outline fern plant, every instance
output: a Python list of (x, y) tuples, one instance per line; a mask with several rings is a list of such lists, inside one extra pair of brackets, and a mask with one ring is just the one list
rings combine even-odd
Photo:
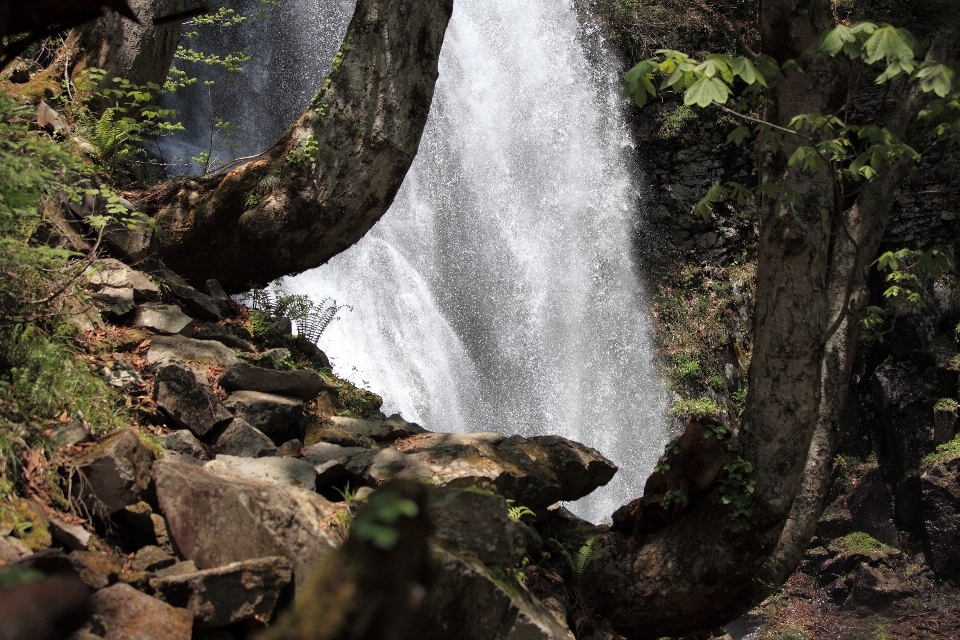
[(561, 551), (573, 575), (574, 581), (578, 581), (594, 557), (597, 550), (595, 548), (597, 536), (592, 536), (583, 543), (578, 550), (575, 555), (570, 553), (564, 545), (557, 540), (553, 539)]
[(336, 317), (337, 313), (342, 309), (351, 307), (344, 305), (339, 305), (331, 298), (325, 298), (318, 303), (305, 295), (288, 293), (285, 289), (281, 278), (274, 283), (272, 288), (252, 289), (247, 293), (234, 297), (237, 301), (247, 306), (260, 316), (254, 320), (261, 323), (267, 318), (289, 317), (295, 324), (298, 334), (312, 344), (316, 344), (323, 332)]

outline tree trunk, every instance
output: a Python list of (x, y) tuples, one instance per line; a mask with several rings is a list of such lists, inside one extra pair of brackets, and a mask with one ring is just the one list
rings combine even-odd
[(156, 214), (162, 229), (160, 258), (195, 286), (210, 278), (218, 279), (228, 291), (235, 292), (320, 265), (359, 240), (376, 223), (391, 204), (418, 149), (434, 91), (440, 47), (452, 9), (452, 0), (360, 0), (330, 75), (307, 110), (263, 157), (212, 180), (184, 182), (158, 203), (141, 205), (142, 209)]
[[(756, 472), (747, 530), (734, 531), (730, 507), (721, 504), (719, 482), (689, 503), (659, 530), (637, 526), (631, 535), (605, 533), (596, 548), (603, 548), (580, 581), (589, 606), (629, 639), (707, 632), (739, 616), (784, 580), (797, 565), (816, 526), (832, 462), (837, 415), (842, 404), (856, 344), (856, 313), (866, 303), (866, 275), (877, 251), (897, 191), (911, 166), (893, 163), (868, 183), (850, 208), (842, 209), (831, 170), (807, 173), (786, 165), (797, 144), (789, 142), (783, 150), (761, 154), (760, 182), (772, 182), (796, 194), (795, 198), (765, 198), (760, 205), (754, 356), (749, 371), (749, 391), (740, 432), (726, 460), (749, 460)], [(847, 99), (851, 74), (845, 60), (806, 54), (820, 33), (834, 26), (828, 0), (763, 0), (760, 17), (762, 51), (782, 62), (790, 58), (800, 61), (810, 79), (788, 72), (766, 119), (783, 127), (798, 113), (835, 113)], [(925, 97), (916, 86), (908, 88), (886, 126), (904, 133), (905, 142), (916, 145), (920, 132), (910, 125)], [(959, 38), (956, 13), (946, 20), (927, 57), (944, 61), (955, 55)], [(688, 479), (703, 473), (700, 468), (686, 470)]]

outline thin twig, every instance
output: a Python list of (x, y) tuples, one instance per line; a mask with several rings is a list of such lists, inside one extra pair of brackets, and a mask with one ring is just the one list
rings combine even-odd
[(717, 105), (721, 110), (746, 120), (770, 127), (787, 133), (799, 136), (799, 132), (750, 116), (729, 108), (724, 105), (717, 103)]

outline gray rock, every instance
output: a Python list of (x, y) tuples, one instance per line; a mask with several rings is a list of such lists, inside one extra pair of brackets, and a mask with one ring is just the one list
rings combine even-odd
[(224, 403), (236, 416), (242, 418), (252, 426), (269, 435), (285, 430), (298, 421), (304, 414), (304, 407), (301, 401), (282, 396), (254, 391), (237, 391), (229, 396)]
[(361, 473), (368, 484), (380, 484), (393, 477), (408, 479), (428, 479), (440, 485), (459, 488), (477, 485), (488, 485), (502, 495), (532, 509), (543, 508), (561, 500), (576, 500), (608, 482), (617, 470), (616, 466), (595, 450), (558, 436), (538, 436), (530, 438), (515, 436), (504, 438), (496, 434), (440, 434), (424, 433), (396, 442), (397, 448), (387, 447), (377, 453), (366, 468), (361, 467), (367, 462), (362, 455), (353, 458), (347, 466), (355, 473)]
[(208, 320), (218, 321), (229, 315), (231, 310), (229, 304), (215, 299), (189, 286), (184, 286), (170, 281), (169, 286), (172, 293), (194, 314)]
[(178, 425), (189, 430), (197, 436), (202, 437), (212, 430), (216, 425), (231, 420), (232, 416), (224, 405), (208, 390), (197, 383), (193, 373), (177, 366), (172, 365), (161, 368), (157, 373), (154, 392), (154, 398), (158, 406)]
[(226, 369), (219, 379), (219, 383), (226, 391), (247, 390), (295, 397), (305, 401), (309, 401), (316, 397), (323, 389), (327, 388), (323, 380), (316, 372), (308, 370), (280, 371), (255, 366), (245, 363), (238, 363)]
[(291, 353), (289, 349), (283, 348), (274, 348), (263, 352), (257, 357), (251, 358), (251, 362), (255, 363), (259, 367), (281, 370), (284, 368), (283, 363), (289, 361), (291, 357)]
[(408, 422), (396, 414), (384, 420), (372, 420), (348, 417), (333, 416), (324, 420), (328, 423), (345, 431), (350, 434), (359, 438), (368, 437), (376, 441), (388, 441), (428, 432), (415, 423)]
[(313, 466), (317, 473), (317, 486), (321, 487), (348, 478), (356, 485), (362, 476), (352, 474), (347, 465), (355, 457), (366, 453), (371, 461), (377, 453), (363, 447), (345, 447), (334, 444), (321, 442), (305, 448), (303, 459)]
[(173, 552), (165, 520), (160, 514), (154, 513), (148, 503), (142, 501), (126, 507), (114, 515), (114, 520), (118, 526), (117, 531), (123, 545), (128, 548), (140, 548), (146, 546), (156, 546), (169, 553)]
[(58, 113), (48, 105), (45, 101), (41, 101), (37, 107), (36, 116), (37, 125), (51, 134), (65, 130), (67, 127)]
[(51, 438), (59, 445), (73, 445), (88, 441), (93, 438), (88, 428), (84, 426), (83, 422), (79, 420), (75, 420), (52, 429)]
[(241, 457), (257, 458), (277, 455), (277, 448), (270, 438), (241, 418), (235, 418), (216, 440), (213, 445), (213, 449), (219, 454)]
[(292, 439), (283, 443), (277, 450), (278, 455), (282, 457), (286, 457), (299, 458), (303, 448), (302, 442), (298, 439)]
[(290, 583), (292, 575), (292, 565), (286, 558), (274, 556), (233, 563), (215, 568), (177, 576), (151, 579), (150, 584), (157, 596), (168, 603), (189, 610), (192, 614), (194, 626), (200, 628), (214, 628), (255, 618), (267, 623), (272, 616), (281, 591)]
[[(90, 501), (99, 500), (111, 514), (140, 501), (146, 493), (150, 483), (150, 470), (154, 460), (153, 452), (142, 442), (132, 430), (126, 429), (109, 437), (80, 461), (78, 465), (86, 477), (88, 486), (80, 487), (84, 499)], [(89, 489), (95, 494), (90, 496)]]
[(300, 459), (284, 457), (269, 457), (255, 458), (237, 457), (226, 455), (217, 455), (216, 459), (206, 464), (203, 469), (218, 476), (229, 477), (240, 477), (251, 480), (272, 484), (280, 484), (301, 487), (312, 491), (316, 489), (317, 472), (310, 463)]
[(240, 328), (219, 326), (217, 324), (205, 323), (193, 334), (197, 339), (206, 340), (213, 340), (221, 343), (231, 348), (250, 353), (255, 352), (257, 348), (242, 335), (249, 332), (237, 330)]
[(110, 287), (104, 287), (98, 291), (91, 293), (91, 298), (96, 306), (104, 315), (105, 319), (117, 319), (128, 314), (133, 311), (136, 307), (133, 297), (133, 291), (130, 289), (121, 289)]
[(855, 605), (863, 605), (879, 609), (887, 606), (895, 600), (906, 598), (914, 595), (908, 584), (900, 578), (892, 570), (861, 564), (854, 573), (851, 600)]
[(500, 495), (471, 491), (437, 488), (430, 493), (428, 506), (431, 519), (435, 527), (435, 536), (451, 544), (456, 548), (471, 551), (485, 564), (506, 567), (515, 567), (527, 553), (528, 532), (526, 526), (509, 518), (507, 501)]
[(84, 550), (89, 549), (91, 540), (93, 536), (89, 531), (78, 525), (69, 523), (55, 517), (49, 517), (50, 533), (55, 540), (64, 546), (72, 550)]
[(301, 588), (305, 578), (316, 564), (333, 551), (335, 538), (326, 530), (335, 526), (338, 508), (314, 492), (287, 485), (267, 484), (234, 478), (221, 477), (192, 466), (160, 460), (153, 466), (157, 498), (165, 516), (172, 536), (182, 554), (203, 569), (271, 555), (282, 555), (292, 562), (297, 589)]
[(216, 301), (229, 304), (231, 300), (219, 282), (215, 279), (208, 279), (206, 282), (206, 287), (209, 294)]
[(128, 290), (132, 292), (132, 300), (136, 303), (153, 302), (161, 300), (161, 294), (157, 287), (144, 273), (135, 270), (118, 260), (111, 258), (96, 260), (87, 278), (87, 288), (92, 291), (97, 292), (107, 289)]
[(145, 380), (139, 373), (127, 365), (120, 362), (112, 362), (104, 366), (101, 370), (108, 383), (112, 386), (122, 389), (126, 389), (144, 384)]
[(90, 598), (90, 605), (103, 630), (101, 636), (107, 640), (125, 640), (135, 638), (149, 638), (153, 640), (190, 640), (192, 632), (193, 616), (187, 609), (175, 607), (143, 593), (126, 584), (116, 584), (97, 592)]
[(16, 538), (8, 536), (0, 536), (0, 566), (8, 566), (16, 563), (34, 553), (29, 548)]
[(132, 561), (131, 568), (136, 571), (140, 571), (151, 572), (173, 566), (178, 562), (175, 556), (154, 545), (147, 545), (137, 551)]
[(209, 456), (206, 450), (200, 441), (188, 430), (184, 429), (175, 432), (160, 439), (161, 444), (167, 449), (189, 455), (201, 460), (209, 460)]
[(190, 560), (178, 562), (168, 567), (154, 571), (154, 577), (158, 578), (162, 578), (185, 575), (197, 572), (198, 568), (194, 562)]
[(443, 547), (431, 544), (431, 555), (437, 569), (433, 584), (421, 606), (418, 621), (408, 636), (420, 640), (444, 640), (451, 637), (460, 640), (520, 639), (527, 640), (573, 640), (573, 634), (561, 625), (541, 603), (522, 587), (504, 588), (502, 580), (495, 580), (484, 565), (476, 558), (458, 554)]
[(147, 353), (147, 361), (152, 365), (171, 359), (194, 364), (204, 368), (209, 366), (225, 368), (239, 362), (233, 350), (217, 342), (193, 339), (180, 336), (157, 336), (152, 338), (150, 347)]
[(178, 306), (158, 303), (149, 303), (137, 307), (132, 326), (145, 328), (156, 332), (168, 334), (178, 334), (188, 336), (192, 333), (193, 319), (185, 314)]

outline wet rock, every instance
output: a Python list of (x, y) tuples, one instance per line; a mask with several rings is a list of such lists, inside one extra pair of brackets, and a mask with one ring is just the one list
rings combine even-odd
[(170, 304), (151, 303), (138, 306), (132, 326), (148, 329), (159, 333), (170, 334), (179, 334), (187, 336), (192, 333), (193, 325), (193, 319), (184, 313), (178, 306)]
[(242, 418), (252, 426), (269, 435), (283, 432), (300, 419), (304, 414), (304, 407), (301, 401), (282, 396), (254, 391), (237, 391), (230, 395), (223, 404), (232, 411), (236, 417)]
[(218, 436), (213, 445), (213, 449), (219, 454), (241, 457), (255, 458), (273, 456), (277, 455), (277, 448), (270, 438), (241, 418), (234, 418), (223, 432)]
[[(151, 481), (150, 470), (154, 457), (152, 450), (144, 444), (132, 430), (125, 429), (109, 437), (82, 459), (78, 465), (93, 493), (85, 492), (82, 497), (89, 502), (99, 501), (111, 515), (127, 506), (139, 502), (146, 493)], [(88, 487), (80, 487), (83, 492)], [(96, 509), (96, 505), (92, 505), (92, 511)]]
[(85, 550), (89, 548), (92, 537), (93, 538), (92, 534), (81, 526), (67, 522), (55, 517), (49, 518), (50, 526), (50, 532), (54, 540), (66, 547), (72, 550)]
[[(388, 447), (377, 453), (366, 470), (361, 470), (369, 484), (379, 484), (392, 477), (411, 479), (426, 478), (442, 486), (457, 488), (487, 484), (504, 496), (532, 509), (543, 508), (561, 500), (575, 500), (608, 483), (617, 467), (595, 450), (558, 436), (540, 436), (529, 438), (514, 436), (506, 438), (497, 434), (482, 434), (421, 434), (396, 442), (396, 448)], [(348, 467), (360, 461), (355, 458)]]
[(437, 488), (429, 494), (428, 510), (435, 527), (435, 536), (460, 549), (464, 549), (474, 553), (484, 564), (505, 567), (515, 567), (527, 553), (528, 531), (526, 526), (509, 518), (506, 500), (501, 495), (471, 491)]
[(141, 592), (126, 584), (119, 584), (100, 590), (91, 597), (90, 603), (97, 620), (102, 628), (101, 636), (107, 640), (125, 640), (135, 638), (149, 638), (153, 640), (190, 640), (192, 632), (193, 618), (191, 612), (183, 608), (177, 608)]
[(193, 334), (196, 339), (217, 341), (231, 348), (250, 353), (256, 352), (256, 347), (249, 341), (250, 333), (240, 327), (216, 325), (216, 324), (205, 323)]
[(111, 258), (105, 258), (95, 262), (87, 278), (87, 289), (96, 292), (107, 290), (131, 290), (130, 298), (136, 303), (155, 302), (161, 299), (160, 291), (154, 283), (142, 272), (135, 270), (118, 260)]
[(197, 436), (202, 437), (212, 430), (216, 425), (231, 420), (232, 416), (225, 406), (208, 390), (197, 383), (193, 373), (175, 365), (170, 365), (162, 368), (157, 372), (154, 395), (157, 405), (178, 425), (189, 430)]
[(521, 588), (506, 589), (502, 586), (503, 582), (492, 578), (488, 570), (478, 559), (458, 554), (441, 546), (431, 545), (431, 556), (437, 569), (434, 583), (421, 606), (419, 619), (409, 636), (423, 640), (442, 640), (448, 638), (463, 640), (488, 640), (492, 638), (521, 638), (532, 640), (573, 640), (573, 634), (559, 624), (545, 607), (525, 590)]
[[(231, 348), (214, 341), (197, 340), (180, 336), (158, 336), (152, 339), (147, 355), (148, 364), (154, 365), (167, 360), (175, 360), (198, 365), (201, 371), (210, 366), (227, 368), (239, 361)], [(192, 366), (191, 370), (197, 371)]]
[(398, 413), (384, 420), (372, 420), (348, 417), (340, 417), (336, 416), (328, 418), (324, 421), (336, 428), (341, 429), (353, 436), (359, 438), (369, 437), (375, 441), (390, 441), (428, 432), (417, 424), (405, 421)]
[(854, 574), (850, 600), (851, 604), (866, 606), (877, 609), (884, 608), (895, 600), (906, 598), (912, 596), (912, 591), (906, 583), (892, 570), (866, 565), (859, 565)]
[(209, 456), (203, 444), (195, 437), (191, 431), (184, 429), (175, 432), (160, 439), (161, 444), (167, 449), (185, 454), (190, 455), (200, 460), (209, 460)]
[(168, 553), (159, 547), (152, 545), (147, 545), (137, 551), (132, 562), (131, 567), (134, 571), (152, 572), (169, 567), (177, 563), (176, 557)]
[(960, 458), (936, 463), (926, 470), (920, 478), (922, 507), (927, 543), (926, 556), (928, 564), (940, 576), (948, 577), (960, 574)]
[(237, 457), (226, 455), (217, 455), (216, 459), (204, 465), (204, 470), (219, 476), (228, 477), (240, 477), (264, 483), (288, 485), (305, 488), (312, 491), (316, 489), (317, 479), (317, 472), (310, 463), (300, 459), (285, 457), (271, 457), (253, 458)]
[(194, 626), (201, 628), (219, 627), (255, 618), (265, 622), (271, 618), (282, 590), (290, 583), (292, 576), (292, 565), (285, 557), (264, 557), (177, 576), (152, 579), (150, 584), (157, 596), (169, 604), (187, 609), (192, 613)]
[(238, 363), (226, 369), (219, 379), (219, 384), (227, 391), (243, 390), (270, 393), (298, 398), (304, 401), (309, 401), (316, 397), (326, 386), (323, 380), (316, 372), (308, 370), (280, 371), (258, 367), (245, 363)]
[(287, 485), (271, 485), (235, 478), (224, 478), (192, 466), (168, 461), (158, 461), (154, 466), (157, 496), (172, 535), (184, 557), (194, 561), (200, 568), (207, 569), (230, 563), (272, 555), (281, 555), (292, 561), (296, 584), (299, 588), (311, 568), (333, 550), (334, 540), (325, 527), (333, 527), (338, 509), (314, 492)]

